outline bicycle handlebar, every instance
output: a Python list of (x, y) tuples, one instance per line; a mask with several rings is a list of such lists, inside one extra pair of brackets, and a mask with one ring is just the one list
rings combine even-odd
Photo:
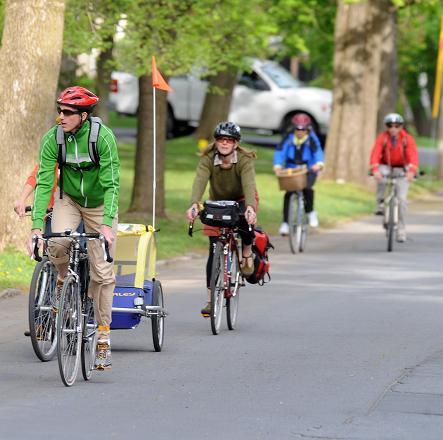
[(102, 247), (105, 261), (110, 263), (114, 261), (109, 252), (109, 244), (101, 233), (82, 233), (75, 231), (73, 232), (69, 229), (64, 232), (60, 233), (43, 234), (41, 238), (36, 234), (33, 235), (32, 240), (34, 244), (33, 249), (33, 256), (36, 261), (41, 261), (42, 259), (39, 254), (38, 241), (40, 239), (46, 241), (50, 240), (52, 238), (59, 238), (61, 237), (75, 239), (84, 238), (88, 240), (99, 239), (101, 242)]
[[(33, 207), (30, 205), (29, 205), (25, 207), (25, 213), (31, 212)], [(51, 213), (53, 210), (52, 208), (48, 208), (46, 211), (47, 214)]]

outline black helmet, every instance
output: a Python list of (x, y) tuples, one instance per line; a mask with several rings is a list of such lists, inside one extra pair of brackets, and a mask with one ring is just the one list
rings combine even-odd
[(231, 122), (220, 122), (216, 127), (214, 133), (214, 138), (216, 138), (224, 136), (232, 138), (238, 141), (241, 139), (241, 131), (239, 126)]

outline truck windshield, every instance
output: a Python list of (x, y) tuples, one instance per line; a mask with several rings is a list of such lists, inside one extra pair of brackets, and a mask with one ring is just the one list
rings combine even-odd
[(293, 77), (291, 75), (287, 70), (280, 66), (276, 64), (272, 63), (266, 63), (261, 67), (264, 73), (272, 79), (276, 83), (279, 88), (297, 88), (301, 86), (301, 83)]

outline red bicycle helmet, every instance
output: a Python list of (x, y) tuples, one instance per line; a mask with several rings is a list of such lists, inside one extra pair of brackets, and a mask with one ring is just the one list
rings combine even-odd
[(74, 107), (80, 109), (91, 109), (98, 103), (99, 99), (96, 95), (87, 89), (83, 87), (79, 86), (72, 86), (74, 87), (69, 87), (62, 91), (57, 100), (57, 103)]
[(292, 117), (291, 121), (295, 128), (298, 129), (303, 130), (307, 130), (311, 128), (312, 126), (312, 121), (310, 117), (306, 114), (302, 113), (297, 113)]

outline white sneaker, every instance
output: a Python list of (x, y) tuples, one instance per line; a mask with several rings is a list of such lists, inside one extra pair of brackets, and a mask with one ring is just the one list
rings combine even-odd
[(396, 241), (401, 243), (406, 242), (407, 238), (406, 233), (404, 230), (399, 230), (397, 233)]
[(289, 235), (289, 227), (288, 223), (284, 222), (283, 222), (280, 227), (279, 230), (279, 234), (283, 236), (285, 236)]
[(314, 228), (318, 227), (319, 225), (319, 223), (316, 211), (311, 211), (313, 212), (308, 213), (309, 225)]

